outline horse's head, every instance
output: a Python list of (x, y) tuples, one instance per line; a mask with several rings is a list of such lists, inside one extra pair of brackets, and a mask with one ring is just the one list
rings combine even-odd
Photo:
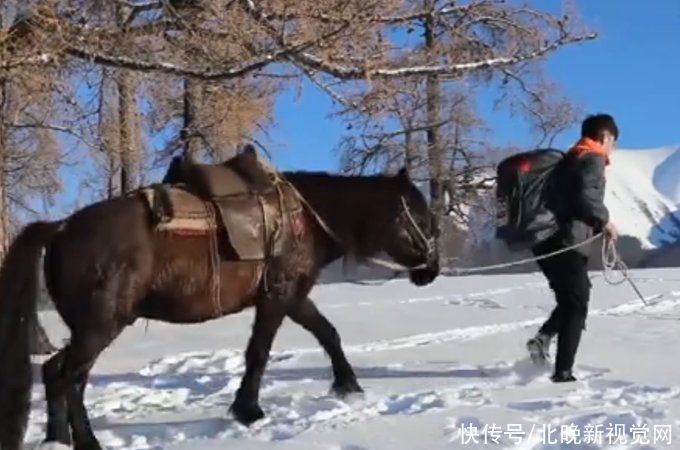
[(436, 220), (422, 193), (411, 181), (405, 169), (402, 169), (395, 178), (397, 188), (395, 194), (391, 196), (387, 210), (390, 217), (384, 233), (384, 250), (395, 262), (408, 268), (411, 282), (419, 286), (428, 285), (439, 275), (439, 258), (436, 235)]
[(299, 191), (318, 217), (326, 233), (337, 246), (336, 251), (331, 251), (326, 264), (343, 255), (363, 260), (377, 262), (379, 254), (386, 254), (397, 264), (385, 263), (389, 267), (409, 270), (411, 281), (419, 287), (430, 283), (439, 275), (439, 257), (435, 232), (435, 219), (423, 195), (410, 180), (406, 170), (402, 170), (397, 176), (342, 176), (320, 173), (286, 172), (285, 176)]

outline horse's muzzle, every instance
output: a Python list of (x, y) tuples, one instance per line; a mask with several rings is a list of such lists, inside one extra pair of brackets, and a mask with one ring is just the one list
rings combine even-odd
[(439, 274), (440, 270), (438, 263), (434, 263), (429, 266), (424, 268), (418, 269), (414, 269), (409, 272), (409, 277), (411, 282), (415, 285), (421, 287), (429, 284), (433, 282)]

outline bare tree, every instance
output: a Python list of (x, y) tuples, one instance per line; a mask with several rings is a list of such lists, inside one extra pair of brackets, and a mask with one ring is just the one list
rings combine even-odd
[(136, 108), (135, 105), (135, 95), (132, 74), (124, 69), (120, 69), (118, 75), (117, 83), (118, 99), (118, 115), (119, 143), (118, 153), (120, 156), (120, 183), (121, 193), (125, 193), (130, 191), (135, 188), (138, 182), (137, 166), (138, 162), (140, 149), (138, 145), (134, 145), (135, 123)]
[(0, 251), (4, 251), (12, 230), (21, 220), (39, 214), (40, 201), (49, 205), (60, 186), (58, 171), (64, 161), (67, 152), (62, 151), (60, 139), (67, 141), (78, 134), (72, 126), (73, 113), (72, 102), (74, 94), (66, 81), (68, 70), (55, 64), (55, 60), (43, 59), (40, 71), (29, 65), (11, 63), (23, 59), (27, 54), (36, 53), (44, 43), (40, 36), (33, 36), (23, 24), (22, 11), (23, 2), (15, 1), (0, 2), (0, 61), (7, 64), (0, 72)]
[[(405, 77), (433, 75), (453, 77), (480, 70), (506, 67), (542, 57), (564, 45), (594, 38), (593, 34), (576, 29), (570, 16), (555, 17), (535, 9), (489, 0), (478, 0), (463, 4), (436, 0), (422, 4), (404, 0), (277, 1), (235, 0), (175, 1), (138, 1), (122, 2), (127, 8), (124, 29), (113, 27), (100, 17), (108, 3), (95, 0), (33, 0), (30, 19), (23, 22), (24, 33), (42, 45), (29, 47), (15, 40), (19, 50), (0, 64), (0, 69), (42, 63), (68, 55), (98, 64), (141, 71), (153, 71), (212, 80), (237, 79), (277, 62), (300, 66), (314, 73), (325, 74), (341, 80), (401, 79)], [(444, 45), (439, 45), (439, 58), (432, 58), (430, 49), (402, 49), (390, 42), (388, 36), (394, 28), (419, 26), (423, 21), (435, 22), (438, 32), (445, 32), (449, 37)], [(183, 50), (196, 41), (190, 56)]]
[(255, 140), (258, 133), (265, 131), (272, 123), (272, 112), (275, 96), (279, 88), (278, 83), (250, 78), (220, 82), (215, 82), (164, 75), (148, 74), (145, 78), (144, 94), (149, 101), (149, 110), (147, 116), (148, 127), (152, 133), (162, 135), (166, 144), (156, 156), (157, 161), (164, 162), (172, 155), (182, 153), (198, 160), (221, 161), (231, 156), (246, 142)]
[[(117, 151), (120, 161), (120, 189), (122, 194), (130, 191), (136, 186), (136, 177), (138, 153), (139, 149), (133, 146), (133, 137), (135, 133), (135, 94), (133, 74), (125, 69), (118, 69), (116, 75), (116, 89), (118, 97), (118, 147)], [(128, 14), (123, 3), (117, 2), (115, 6), (116, 24), (121, 31), (125, 31)]]
[(4, 77), (0, 79), (0, 262), (8, 250), (9, 240), (9, 212), (7, 196), (6, 179), (7, 139), (7, 128), (5, 124), (7, 96), (7, 81)]
[(26, 215), (32, 216), (38, 213), (34, 205), (34, 200), (45, 200), (49, 202), (60, 186), (57, 171), (62, 163), (62, 155), (53, 131), (59, 127), (50, 124), (51, 118), (56, 110), (54, 95), (55, 88), (49, 73), (34, 73), (22, 71), (9, 71), (0, 78), (0, 243), (1, 253), (4, 255), (12, 229), (20, 218)]
[[(8, 249), (9, 241), (9, 211), (7, 194), (6, 165), (8, 149), (7, 150), (8, 132), (6, 123), (8, 114), (8, 77), (7, 73), (0, 72), (0, 261), (2, 261)], [(7, 40), (7, 35), (3, 27), (6, 13), (4, 1), (0, 5), (0, 30), (2, 30), (2, 34), (0, 34), (0, 42)], [(7, 50), (0, 46), (0, 61), (4, 61), (7, 57)]]
[[(362, 92), (331, 84), (329, 75), (317, 76), (317, 84), (328, 91), (343, 108), (341, 112), (352, 131), (341, 143), (344, 167), (349, 171), (364, 171), (374, 169), (390, 169), (395, 161), (404, 161), (410, 172), (422, 174), (425, 165), (432, 207), (438, 216), (451, 215), (463, 222), (470, 196), (481, 186), (486, 186), (485, 166), (479, 156), (487, 147), (480, 138), (486, 124), (475, 113), (476, 86), (482, 84), (493, 86), (501, 81), (497, 104), (510, 104), (511, 111), (526, 118), (541, 144), (550, 142), (574, 122), (577, 109), (566, 99), (557, 95), (557, 88), (542, 76), (534, 61), (545, 54), (541, 50), (550, 41), (556, 48), (583, 35), (572, 8), (567, 3), (564, 15), (557, 16), (515, 2), (474, 1), (461, 5), (432, 0), (404, 1), (400, 10), (404, 19), (391, 25), (402, 29), (404, 37), (395, 42), (392, 54), (400, 54), (404, 65), (420, 62), (420, 68), (411, 67), (400, 72), (410, 74), (408, 81), (391, 79), (396, 73), (389, 70), (375, 71), (368, 90)], [(458, 71), (447, 71), (455, 65)]]
[(551, 147), (556, 137), (578, 122), (583, 113), (581, 109), (562, 94), (558, 86), (554, 83), (547, 80), (536, 65), (529, 66), (522, 65), (515, 70), (503, 69), (503, 87), (501, 95), (498, 100), (498, 104), (508, 104), (513, 114), (518, 115), (528, 122), (536, 140), (534, 146), (539, 147), (545, 146)]
[(140, 177), (139, 164), (144, 153), (137, 87), (138, 75), (126, 70), (113, 70), (105, 69), (95, 71), (98, 87), (92, 92), (90, 101), (96, 105), (93, 118), (97, 120), (94, 126), (94, 140), (99, 144), (90, 149), (106, 184), (106, 196), (110, 198), (130, 191), (138, 186)]
[(199, 125), (199, 109), (202, 102), (202, 87), (199, 81), (186, 76), (183, 81), (183, 121), (180, 133), (180, 139), (182, 143), (184, 155), (195, 159), (199, 156), (201, 147), (197, 129)]

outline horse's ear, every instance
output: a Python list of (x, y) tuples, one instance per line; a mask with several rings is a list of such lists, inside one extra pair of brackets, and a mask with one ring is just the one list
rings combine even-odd
[(179, 162), (182, 167), (184, 167), (190, 165), (198, 164), (199, 162), (196, 156), (192, 153), (188, 153), (181, 156), (174, 157), (179, 161)]
[(248, 143), (242, 148), (241, 153), (255, 155), (257, 154), (255, 147), (250, 143)]
[(410, 182), (410, 177), (408, 171), (406, 167), (404, 167), (399, 170), (398, 175), (399, 178), (405, 181)]
[(183, 163), (183, 158), (180, 156), (176, 156), (172, 158), (165, 175), (161, 182), (170, 184), (180, 182)]

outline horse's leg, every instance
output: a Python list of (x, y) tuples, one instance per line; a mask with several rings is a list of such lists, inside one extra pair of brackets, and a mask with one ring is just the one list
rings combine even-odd
[(88, 328), (88, 332), (77, 330), (73, 335), (70, 344), (54, 356), (43, 365), (43, 379), (45, 384), (48, 416), (46, 442), (57, 442), (67, 445), (71, 443), (70, 423), (73, 433), (74, 449), (79, 450), (101, 449), (92, 431), (83, 402), (84, 390), (89, 372), (96, 358), (101, 352), (120, 332), (121, 328), (117, 328), (112, 332), (103, 333), (104, 328), (96, 329)]
[(244, 425), (249, 425), (265, 416), (259, 405), (259, 393), (261, 380), (269, 355), (272, 343), (285, 315), (285, 311), (278, 298), (268, 298), (264, 297), (256, 306), (256, 315), (252, 334), (248, 344), (245, 357), (246, 361), (246, 370), (233, 403), (230, 409), (235, 418)]
[(65, 356), (62, 375), (68, 387), (66, 392), (68, 409), (68, 417), (71, 427), (74, 446), (74, 450), (100, 450), (101, 448), (93, 432), (84, 403), (84, 393), (90, 371), (99, 355), (122, 331), (122, 326), (112, 325), (109, 329), (103, 328), (94, 329), (90, 328), (73, 336), (71, 343)]
[(305, 298), (304, 300), (296, 304), (288, 313), (289, 317), (295, 322), (300, 325), (314, 335), (317, 340), (324, 349), (331, 359), (334, 378), (332, 390), (338, 397), (344, 397), (353, 393), (363, 392), (357, 381), (354, 371), (347, 360), (341, 345), (341, 339), (336, 329), (324, 315), (319, 312), (316, 306), (309, 298)]
[(58, 442), (67, 445), (71, 444), (71, 438), (68, 421), (66, 397), (66, 386), (63, 382), (61, 377), (64, 357), (68, 347), (65, 347), (43, 364), (43, 381), (45, 389), (47, 408), (46, 442)]

